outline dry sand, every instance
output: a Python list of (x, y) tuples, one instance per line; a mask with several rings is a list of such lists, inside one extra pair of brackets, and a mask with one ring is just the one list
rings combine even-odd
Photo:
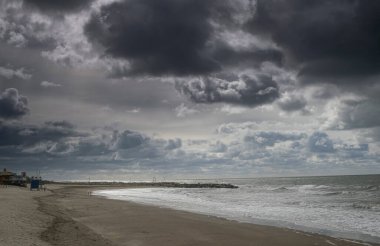
[(51, 192), (46, 192), (30, 191), (25, 188), (8, 186), (7, 188), (0, 186), (0, 245), (5, 246), (33, 245), (44, 246), (49, 244), (40, 239), (40, 234), (47, 229), (49, 225), (52, 221), (52, 217), (49, 216), (42, 212), (38, 211), (38, 203), (34, 198), (46, 195)]
[[(300, 245), (364, 245), (357, 243), (344, 240), (286, 229), (228, 221), (224, 219), (163, 208), (141, 205), (124, 201), (110, 200), (100, 197), (88, 195), (88, 191), (94, 187), (66, 187), (59, 189), (54, 189), (51, 193), (35, 192), (13, 189), (0, 192), (1, 198), (1, 210), (6, 216), (0, 218), (0, 235), (2, 239), (6, 232), (8, 236), (0, 244), (7, 241), (6, 245), (16, 245), (13, 241), (18, 240), (17, 245), (89, 245), (93, 246), (110, 245), (118, 245), (141, 246), (149, 245), (160, 246), (205, 245), (209, 246), (220, 245), (260, 245), (264, 246), (289, 245), (295, 246)], [(24, 205), (16, 205), (14, 197), (23, 200)], [(3, 197), (10, 198), (3, 201)], [(365, 245), (378, 245), (370, 243)], [(17, 193), (16, 197), (11, 195)], [(30, 225), (34, 225), (33, 230)]]

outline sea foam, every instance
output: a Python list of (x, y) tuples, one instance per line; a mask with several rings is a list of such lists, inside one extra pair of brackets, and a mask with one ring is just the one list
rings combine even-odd
[(349, 180), (337, 182), (333, 180), (324, 180), (326, 184), (321, 184), (323, 180), (308, 180), (276, 179), (272, 178), (263, 180), (235, 180), (235, 184), (239, 185), (240, 189), (194, 189), (172, 188), (145, 188), (96, 191), (95, 194), (109, 198), (123, 200), (204, 214), (212, 215), (238, 221), (252, 223), (278, 226), (297, 229), (334, 236), (380, 243), (380, 193), (375, 179), (375, 184), (369, 185), (353, 183)]

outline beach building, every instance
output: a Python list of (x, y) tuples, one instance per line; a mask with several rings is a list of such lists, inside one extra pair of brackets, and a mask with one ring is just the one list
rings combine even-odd
[(7, 170), (5, 167), (1, 173), (0, 171), (0, 184), (5, 184), (9, 183), (12, 177), (16, 175), (17, 174), (7, 171)]
[(26, 174), (25, 172), (22, 172), (21, 175), (16, 175), (18, 174), (8, 171), (5, 167), (1, 173), (0, 171), (0, 185), (11, 185), (26, 186), (27, 179)]

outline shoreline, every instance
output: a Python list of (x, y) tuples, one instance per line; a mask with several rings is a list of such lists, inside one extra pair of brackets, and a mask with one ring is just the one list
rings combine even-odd
[[(269, 245), (345, 245), (349, 246), (358, 245), (369, 245), (378, 246), (379, 244), (340, 238), (336, 238), (319, 234), (300, 231), (292, 229), (234, 221), (218, 217), (130, 202), (109, 199), (99, 196), (89, 196), (87, 192), (102, 189), (124, 188), (126, 187), (92, 186), (65, 186), (57, 189), (53, 189), (51, 195), (35, 198), (38, 202), (40, 211), (54, 218), (52, 223), (41, 235), (41, 239), (53, 245), (142, 245)], [(76, 235), (68, 238), (67, 235)]]
[[(243, 223), (255, 225), (260, 226), (266, 226), (283, 229), (287, 229), (295, 231), (298, 233), (302, 233), (320, 235), (353, 242), (362, 243), (365, 245), (369, 243), (378, 245), (380, 242), (380, 237), (373, 236), (369, 234), (367, 234), (356, 232), (342, 232), (330, 230), (299, 225), (289, 222), (285, 221), (281, 221), (262, 219), (257, 218), (243, 219), (240, 217), (224, 216), (216, 213), (212, 213), (204, 212), (197, 210), (191, 210), (172, 207), (167, 205), (163, 205), (155, 204), (147, 202), (141, 202), (130, 200), (114, 198), (108, 195), (92, 193), (96, 196), (111, 200), (117, 200), (140, 205), (156, 207), (169, 209), (175, 211), (179, 211), (208, 216), (219, 218), (238, 223)], [(141, 188), (153, 188), (150, 186), (145, 187), (138, 187)], [(106, 189), (109, 190), (120, 189), (118, 188)], [(133, 187), (129, 187), (132, 189), (137, 189), (139, 188)], [(104, 189), (94, 190), (96, 191), (101, 191)], [(350, 234), (354, 235), (356, 236), (350, 236)]]
[[(248, 217), (236, 216), (238, 215), (231, 216), (228, 214), (224, 214), (220, 212), (216, 212), (207, 210), (198, 209), (193, 207), (191, 209), (187, 206), (178, 207), (164, 202), (160, 204), (161, 203), (150, 202), (149, 200), (145, 201), (137, 199), (127, 199), (115, 197), (112, 195), (106, 193), (102, 195), (102, 190), (95, 190), (94, 194), (98, 196), (113, 200), (117, 200), (135, 203), (148, 206), (161, 207), (178, 211), (183, 211), (191, 213), (198, 214), (215, 217), (228, 220), (239, 223), (246, 223), (250, 224), (266, 226), (270, 226), (278, 228), (284, 228), (301, 232), (314, 234), (336, 238), (349, 240), (357, 242), (363, 242), (376, 244), (380, 244), (380, 237), (369, 234), (362, 233), (353, 231), (336, 231), (324, 228), (318, 228), (305, 225), (301, 225), (284, 220), (271, 220), (262, 218)], [(137, 195), (132, 194), (132, 198)], [(151, 188), (149, 185), (147, 188)], [(110, 191), (115, 189), (109, 189)], [(135, 187), (130, 187), (133, 189)]]

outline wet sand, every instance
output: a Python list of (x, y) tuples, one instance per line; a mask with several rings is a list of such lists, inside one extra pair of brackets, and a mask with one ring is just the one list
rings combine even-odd
[(236, 222), (210, 216), (196, 214), (158, 207), (142, 205), (130, 202), (111, 200), (101, 197), (87, 195), (91, 188), (85, 187), (65, 187), (67, 188), (54, 190), (51, 195), (36, 198), (40, 204), (40, 211), (53, 217), (53, 223), (42, 234), (42, 239), (53, 245), (127, 245), (136, 246), (155, 245), (159, 246), (202, 245), (214, 246), (219, 245), (268, 245), (272, 246), (281, 245), (285, 246), (310, 245), (361, 245), (361, 244), (344, 240), (282, 228), (249, 224)]
[(0, 245), (69, 245), (88, 246), (115, 245), (141, 246), (150, 245), (159, 246), (206, 245), (211, 246), (222, 245), (254, 245), (271, 246), (282, 245), (286, 246), (309, 245), (348, 245), (379, 245), (370, 243), (355, 242), (287, 229), (236, 222), (210, 216), (196, 214), (169, 209), (142, 205), (130, 202), (112, 200), (87, 194), (94, 189), (101, 189), (106, 187), (66, 186), (57, 187), (50, 187), (51, 191), (47, 192), (33, 192), (16, 188), (0, 190), (0, 202), (2, 215), (0, 219)]

